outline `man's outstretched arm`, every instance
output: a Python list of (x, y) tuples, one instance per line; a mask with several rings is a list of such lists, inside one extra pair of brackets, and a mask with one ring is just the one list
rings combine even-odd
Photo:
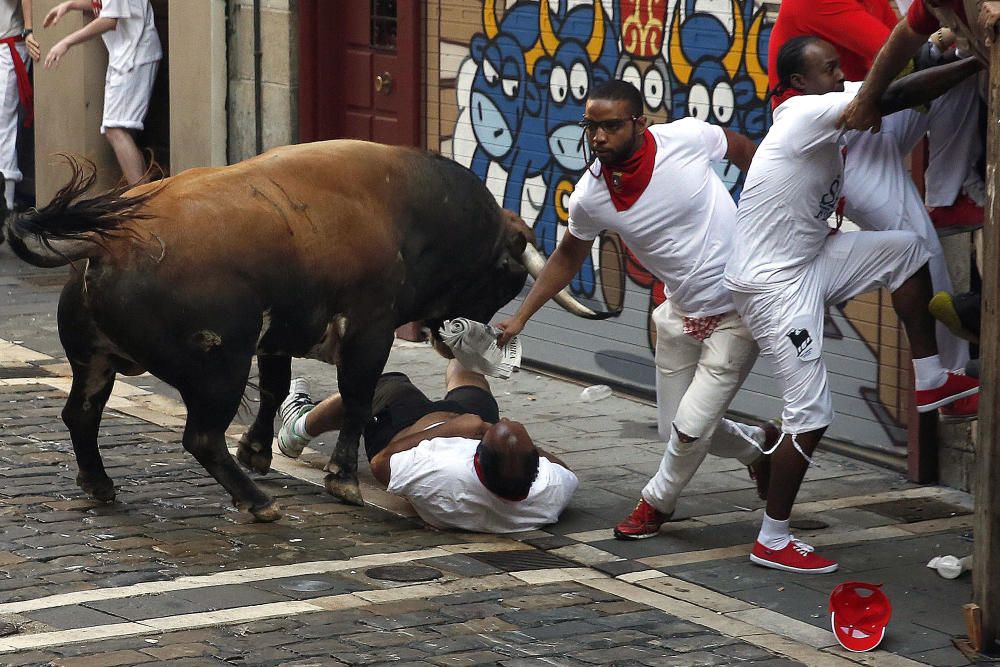
[[(982, 68), (982, 63), (972, 56), (962, 60), (913, 73), (891, 83), (879, 101), (878, 110), (884, 116), (900, 110), (919, 106), (931, 101), (946, 92), (965, 79), (979, 72)], [(863, 86), (858, 96), (864, 92)]]
[(840, 124), (848, 129), (879, 131), (881, 124), (880, 101), (894, 79), (898, 75), (927, 39), (927, 35), (921, 34), (911, 28), (905, 16), (893, 30), (888, 40), (879, 53), (858, 94), (841, 116)]

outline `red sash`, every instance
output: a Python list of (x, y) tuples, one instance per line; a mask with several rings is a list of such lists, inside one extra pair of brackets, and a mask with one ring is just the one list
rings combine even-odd
[(14, 43), (25, 41), (22, 36), (13, 36), (4, 39), (0, 39), (0, 44), (6, 44), (10, 51), (17, 80), (20, 101), (26, 112), (24, 127), (31, 128), (33, 121), (33, 91), (31, 85), (27, 67)]

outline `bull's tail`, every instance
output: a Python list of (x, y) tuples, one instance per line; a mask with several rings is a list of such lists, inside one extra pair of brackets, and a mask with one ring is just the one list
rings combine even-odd
[(131, 235), (135, 232), (123, 226), (126, 222), (147, 217), (142, 210), (147, 201), (157, 193), (157, 188), (138, 195), (125, 196), (131, 186), (123, 185), (96, 196), (83, 197), (96, 181), (96, 169), (91, 161), (68, 155), (62, 155), (72, 170), (72, 175), (68, 183), (59, 190), (47, 206), (24, 213), (9, 215), (4, 223), (4, 235), (14, 253), (23, 260), (35, 266), (48, 267), (62, 266), (76, 260), (94, 256), (102, 252), (106, 240), (124, 235)]

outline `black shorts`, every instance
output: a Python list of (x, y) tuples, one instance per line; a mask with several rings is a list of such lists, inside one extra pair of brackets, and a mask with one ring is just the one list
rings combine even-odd
[(377, 382), (372, 404), (372, 416), (364, 430), (365, 450), (369, 461), (389, 444), (394, 436), (426, 415), (435, 412), (469, 413), (478, 415), (484, 422), (495, 423), (499, 420), (498, 404), (490, 392), (475, 386), (462, 386), (449, 391), (442, 400), (432, 401), (401, 372), (384, 373)]

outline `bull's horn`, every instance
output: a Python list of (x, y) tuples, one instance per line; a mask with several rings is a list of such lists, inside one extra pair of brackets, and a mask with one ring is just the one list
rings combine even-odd
[(685, 56), (681, 45), (680, 26), (681, 22), (680, 17), (680, 2), (675, 7), (671, 30), (670, 45), (670, 66), (680, 83), (685, 86), (688, 85), (689, 79), (693, 68)]
[[(597, 312), (582, 304), (570, 294), (568, 289), (564, 288), (553, 297), (553, 301), (572, 314), (587, 319), (600, 320), (619, 315), (621, 310)], [(533, 245), (528, 244), (522, 255), (522, 262), (530, 274), (537, 280), (545, 265), (545, 259)]]
[(546, 53), (550, 56), (554, 56), (559, 45), (559, 41), (552, 27), (548, 0), (540, 0), (539, 5), (539, 39)]
[(490, 41), (500, 32), (497, 24), (495, 10), (495, 0), (485, 0), (483, 12), (483, 25), (486, 36)]
[(737, 0), (732, 0), (733, 12), (733, 36), (731, 48), (727, 54), (723, 59), (723, 64), (725, 71), (732, 77), (736, 77), (743, 54), (743, 47), (745, 44), (742, 10)]
[(754, 84), (755, 92), (758, 99), (763, 99), (766, 95), (768, 80), (768, 75), (760, 65), (759, 48), (759, 35), (766, 13), (766, 6), (758, 12), (751, 25), (747, 40), (746, 67), (749, 75)]
[(596, 63), (600, 56), (603, 48), (605, 35), (604, 18), (604, 11), (600, 0), (595, 0), (593, 11), (594, 15), (592, 33), (590, 39), (587, 44), (586, 50), (592, 63)]

